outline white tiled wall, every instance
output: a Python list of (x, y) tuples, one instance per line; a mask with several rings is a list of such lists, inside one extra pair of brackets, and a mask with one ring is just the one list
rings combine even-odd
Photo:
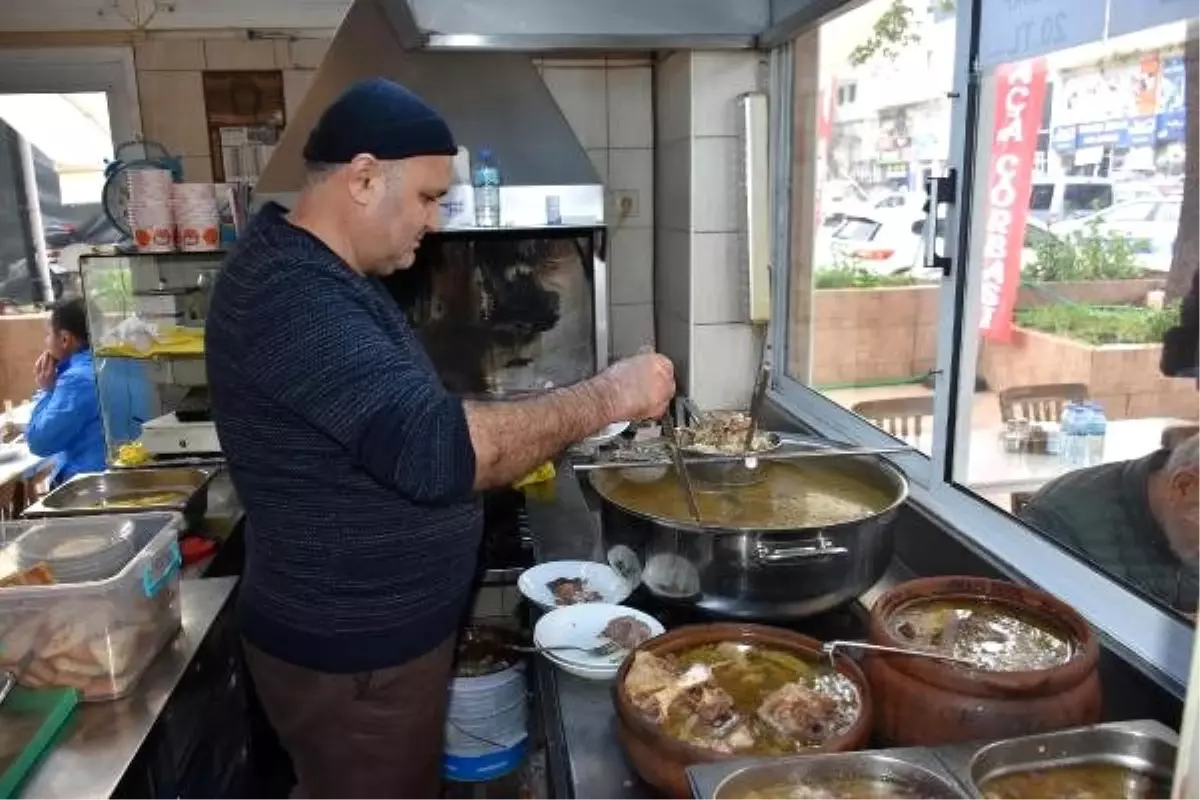
[(215, 32), (207, 38), (188, 37), (170, 33), (157, 34), (135, 45), (135, 61), (145, 137), (163, 143), (171, 152), (182, 156), (186, 179), (203, 182), (212, 180), (209, 142), (207, 137), (201, 73), (205, 70), (282, 70), (284, 79), (285, 112), (289, 114), (297, 108), (311, 78), (328, 47), (328, 39), (249, 40), (240, 32)]
[(740, 299), (742, 266), (739, 254), (738, 183), (737, 96), (760, 88), (763, 72), (763, 55), (756, 52), (692, 51), (669, 54), (656, 64), (657, 180), (659, 188), (656, 234), (657, 326), (661, 350), (675, 360), (683, 388), (704, 409), (744, 408), (748, 403), (760, 351), (753, 329), (745, 321)]
[[(595, 166), (609, 198), (606, 214), (610, 235), (609, 269), (611, 353), (615, 356), (631, 355), (641, 346), (655, 344), (654, 315), (654, 225), (655, 205), (652, 67), (649, 58), (586, 58), (582, 59), (540, 59), (535, 62), (561, 111)], [(613, 197), (623, 194), (632, 196), (635, 208), (628, 216), (623, 216)]]
[(655, 66), (656, 197), (655, 260), (655, 306), (658, 349), (673, 360), (678, 384), (684, 392), (690, 393), (690, 377), (692, 358), (691, 320), (692, 316), (691, 243), (690, 225), (692, 197), (691, 187), (692, 143), (691, 131), (692, 93), (691, 55), (685, 51), (661, 57)]

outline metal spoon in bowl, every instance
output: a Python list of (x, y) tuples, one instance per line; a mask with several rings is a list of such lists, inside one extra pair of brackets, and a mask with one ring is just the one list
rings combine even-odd
[(929, 651), (880, 645), (860, 641), (834, 640), (822, 644), (822, 651), (833, 661), (838, 650), (845, 649), (879, 652), (940, 660), (972, 667), (979, 668), (979, 664), (972, 659)]
[(623, 649), (622, 646), (613, 641), (608, 641), (602, 644), (589, 648), (577, 646), (563, 645), (542, 647), (517, 645), (513, 644), (506, 645), (507, 649), (518, 652), (536, 654), (568, 650), (581, 652), (594, 657), (606, 657), (614, 654)]

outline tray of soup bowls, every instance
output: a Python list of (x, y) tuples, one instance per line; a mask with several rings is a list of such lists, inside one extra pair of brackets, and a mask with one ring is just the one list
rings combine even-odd
[(653, 617), (635, 609), (603, 603), (587, 603), (559, 608), (544, 615), (535, 626), (533, 638), (536, 647), (543, 648), (541, 655), (568, 673), (590, 680), (609, 680), (615, 677), (628, 652), (644, 642), (665, 632), (663, 625)]

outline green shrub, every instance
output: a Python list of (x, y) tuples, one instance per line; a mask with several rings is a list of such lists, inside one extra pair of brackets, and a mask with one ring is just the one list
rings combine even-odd
[(899, 273), (884, 275), (874, 273), (860, 267), (845, 266), (821, 268), (815, 271), (814, 284), (816, 289), (872, 288), (912, 286), (921, 283), (917, 278), (908, 273)]
[(1040, 235), (1033, 239), (1034, 260), (1023, 269), (1026, 279), (1043, 282), (1057, 282), (1140, 278), (1144, 272), (1137, 264), (1134, 242), (1127, 237), (1110, 232), (1102, 232), (1098, 220), (1092, 220), (1083, 231), (1063, 237)]
[(1066, 303), (1017, 310), (1015, 316), (1017, 323), (1024, 327), (1057, 335), (1094, 345), (1115, 344), (1156, 344), (1161, 342), (1166, 331), (1178, 322), (1179, 316), (1179, 304), (1170, 305), (1163, 309), (1156, 309), (1140, 306), (1106, 306)]

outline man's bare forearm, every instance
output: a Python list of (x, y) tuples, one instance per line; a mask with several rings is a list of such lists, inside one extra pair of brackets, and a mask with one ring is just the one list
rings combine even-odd
[(475, 490), (482, 490), (506, 486), (615, 419), (618, 405), (615, 387), (601, 376), (533, 399), (507, 402), (468, 402), (464, 403), (472, 442), (476, 453)]

